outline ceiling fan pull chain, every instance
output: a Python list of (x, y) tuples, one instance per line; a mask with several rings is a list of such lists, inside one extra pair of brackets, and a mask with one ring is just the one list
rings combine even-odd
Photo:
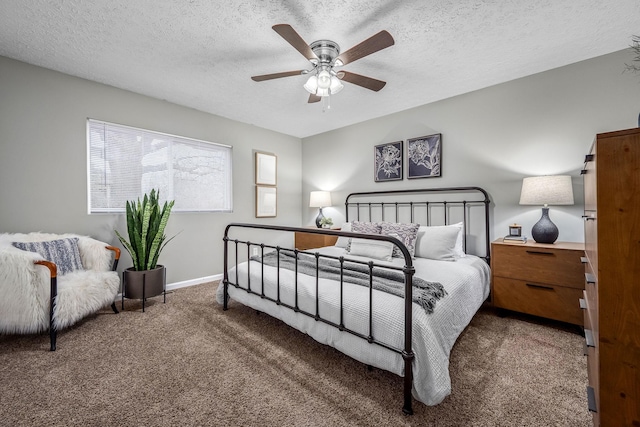
[(322, 97), (322, 101), (323, 109), (322, 108), (323, 113), (327, 111), (326, 110), (330, 109), (330, 96), (328, 95)]

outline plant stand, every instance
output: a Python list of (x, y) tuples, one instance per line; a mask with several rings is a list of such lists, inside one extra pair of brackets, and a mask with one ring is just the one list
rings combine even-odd
[(146, 299), (163, 294), (163, 303), (166, 303), (166, 270), (164, 266), (158, 264), (157, 268), (151, 270), (135, 271), (132, 267), (123, 271), (123, 285), (121, 302), (122, 310), (124, 310), (124, 299), (142, 299), (142, 312), (145, 312), (145, 303)]

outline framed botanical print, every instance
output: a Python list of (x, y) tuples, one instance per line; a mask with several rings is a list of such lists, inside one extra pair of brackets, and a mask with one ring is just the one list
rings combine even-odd
[(256, 186), (256, 212), (255, 216), (258, 218), (267, 217), (277, 217), (277, 188), (270, 186)]
[(441, 134), (432, 135), (409, 139), (407, 141), (407, 147), (408, 179), (418, 178), (441, 177)]
[(255, 152), (255, 185), (271, 185), (275, 186), (277, 183), (277, 157), (273, 154), (259, 152)]
[(391, 181), (403, 179), (403, 142), (400, 141), (388, 143), (374, 146), (374, 178), (375, 182)]

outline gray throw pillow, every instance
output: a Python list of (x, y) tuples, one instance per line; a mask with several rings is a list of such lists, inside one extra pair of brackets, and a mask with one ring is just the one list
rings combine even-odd
[[(415, 252), (415, 247), (419, 225), (412, 223), (407, 224), (382, 222), (381, 226), (381, 234), (395, 237), (402, 242), (403, 242), (413, 259)], [(402, 253), (399, 248), (394, 245), (393, 256), (396, 257), (403, 257)]]
[(45, 259), (56, 264), (58, 274), (63, 275), (78, 270), (83, 270), (82, 262), (80, 256), (78, 246), (79, 238), (66, 238), (56, 240), (36, 242), (13, 242), (12, 245), (17, 248), (23, 250), (38, 253)]

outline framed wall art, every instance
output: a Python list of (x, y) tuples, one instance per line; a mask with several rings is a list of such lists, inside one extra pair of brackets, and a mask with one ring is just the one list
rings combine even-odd
[(277, 183), (277, 157), (273, 154), (259, 152), (255, 152), (255, 185), (271, 185), (275, 186)]
[(398, 141), (374, 146), (374, 178), (375, 182), (379, 182), (399, 180), (403, 180), (403, 141)]
[(272, 186), (262, 186), (256, 185), (256, 212), (255, 216), (258, 218), (271, 217), (277, 217), (277, 188)]
[(407, 141), (407, 147), (408, 179), (418, 178), (441, 177), (441, 157), (442, 141), (441, 134), (432, 135), (409, 139)]

